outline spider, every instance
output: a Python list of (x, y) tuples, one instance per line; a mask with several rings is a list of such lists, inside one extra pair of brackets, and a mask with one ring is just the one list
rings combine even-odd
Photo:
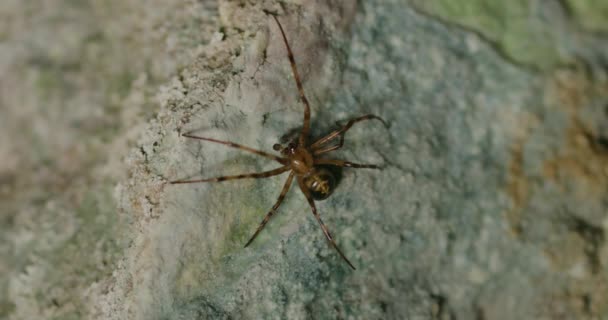
[[(295, 178), (326, 238), (341, 257), (352, 269), (356, 269), (339, 248), (320, 216), (315, 205), (315, 200), (324, 200), (333, 192), (336, 186), (336, 179), (332, 173), (326, 166), (379, 169), (379, 166), (371, 164), (360, 164), (342, 160), (320, 158), (321, 155), (340, 149), (344, 143), (344, 134), (356, 123), (367, 120), (376, 119), (387, 125), (383, 119), (373, 114), (369, 114), (350, 120), (344, 126), (313, 142), (309, 142), (310, 124), (310, 105), (305, 95), (294, 57), (283, 28), (275, 14), (268, 14), (273, 17), (279, 28), (287, 53), (300, 98), (304, 106), (304, 115), (303, 126), (297, 137), (286, 145), (274, 144), (273, 149), (281, 154), (279, 156), (232, 142), (197, 136), (187, 133), (181, 135), (185, 137), (212, 142), (249, 152), (276, 161), (283, 166), (267, 171), (202, 179), (170, 181), (171, 184), (184, 184), (210, 182), (218, 182), (241, 179), (253, 179), (266, 178), (290, 172), (286, 181), (276, 202), (261, 222), (256, 231), (245, 245), (246, 248), (251, 244), (280, 206), (289, 190)], [(329, 143), (338, 139), (337, 143)]]

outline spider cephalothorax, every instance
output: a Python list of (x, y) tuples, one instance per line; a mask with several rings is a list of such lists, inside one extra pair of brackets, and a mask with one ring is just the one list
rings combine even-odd
[[(295, 177), (300, 189), (306, 198), (316, 219), (328, 240), (348, 265), (353, 269), (355, 268), (338, 247), (321, 218), (316, 208), (314, 200), (324, 200), (336, 189), (336, 179), (327, 166), (378, 169), (378, 166), (369, 164), (358, 164), (342, 160), (320, 158), (321, 155), (341, 148), (344, 143), (344, 135), (355, 123), (366, 120), (375, 119), (380, 120), (386, 127), (386, 122), (379, 117), (371, 114), (365, 115), (348, 121), (346, 125), (311, 143), (309, 142), (310, 126), (310, 106), (303, 89), (294, 58), (283, 29), (280, 23), (275, 15), (271, 15), (279, 28), (288, 56), (301, 101), (304, 105), (304, 119), (302, 128), (297, 137), (284, 147), (278, 143), (273, 146), (273, 150), (278, 151), (280, 156), (275, 155), (231, 142), (186, 134), (181, 136), (222, 144), (249, 152), (277, 161), (283, 166), (269, 171), (195, 180), (179, 180), (170, 182), (174, 184), (181, 184), (207, 182), (217, 182), (240, 179), (255, 178), (264, 178), (278, 175), (290, 171), (289, 175), (276, 202), (264, 218), (251, 238), (245, 245), (246, 248), (256, 237), (279, 207), (290, 188)], [(338, 139), (337, 143), (329, 144), (329, 143)]]

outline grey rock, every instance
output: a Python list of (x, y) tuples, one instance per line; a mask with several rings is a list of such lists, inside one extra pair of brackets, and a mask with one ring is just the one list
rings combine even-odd
[[(4, 144), (0, 174), (7, 204), (0, 248), (0, 316), (10, 319), (53, 318), (136, 319), (567, 319), (606, 319), (608, 286), (606, 232), (608, 225), (608, 149), (606, 145), (608, 86), (601, 48), (607, 39), (579, 50), (592, 52), (595, 59), (541, 73), (507, 61), (486, 38), (412, 9), (405, 1), (332, 1), (308, 0), (297, 3), (219, 1), (217, 5), (189, 3), (145, 10), (128, 1), (119, 17), (135, 16), (135, 45), (120, 30), (104, 33), (102, 44), (133, 50), (110, 49), (97, 67), (92, 62), (62, 51), (50, 66), (63, 65), (57, 72), (66, 79), (50, 91), (55, 98), (48, 113), (40, 113), (42, 94), (36, 90), (28, 111), (19, 111), (15, 95), (0, 100), (8, 115), (1, 120), (3, 136), (16, 135), (21, 114), (32, 115), (34, 130)], [(303, 109), (277, 27), (262, 9), (277, 12), (291, 44), (312, 109), (313, 136), (321, 136), (352, 117), (372, 113), (389, 120), (389, 129), (374, 121), (359, 123), (347, 133), (345, 147), (334, 156), (356, 162), (382, 164), (383, 170), (345, 169), (334, 195), (316, 205), (339, 245), (358, 269), (352, 272), (326, 241), (305, 200), (295, 185), (275, 216), (249, 248), (242, 248), (277, 198), (285, 177), (208, 184), (170, 185), (170, 180), (268, 170), (276, 163), (225, 146), (184, 138), (184, 132), (235, 142), (267, 151), (285, 134), (301, 126)], [(106, 88), (110, 98), (93, 90), (106, 76), (90, 77), (115, 61), (128, 72), (128, 88)], [(27, 41), (9, 38), (2, 55), (12, 57), (4, 74), (17, 74), (19, 62), (36, 71), (18, 51), (35, 56)], [(74, 47), (97, 51), (84, 44), (99, 27), (71, 32)], [(113, 11), (91, 1), (92, 6), (77, 10), (75, 16)], [(60, 133), (56, 145), (40, 139), (52, 128)], [(33, 81), (27, 80), (13, 92), (30, 92)], [(91, 111), (115, 102), (120, 112), (107, 107), (97, 114)], [(2, 77), (3, 98), (13, 87)], [(154, 50), (158, 38), (165, 39), (165, 51)], [(41, 147), (20, 149), (20, 143), (32, 141)], [(66, 73), (70, 61), (86, 66)], [(76, 95), (70, 85), (87, 78)], [(74, 146), (77, 151), (71, 158), (62, 145)], [(48, 186), (32, 187), (41, 176)], [(107, 75), (110, 80), (120, 76), (120, 69)]]

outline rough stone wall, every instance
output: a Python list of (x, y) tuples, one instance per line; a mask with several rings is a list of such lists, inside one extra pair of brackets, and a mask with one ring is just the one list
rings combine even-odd
[[(335, 1), (311, 0), (289, 1), (82, 1), (54, 0), (39, 2), (9, 0), (0, 2), (0, 319), (234, 319), (608, 319), (608, 278), (608, 72), (607, 6), (600, 1), (419, 1), (415, 0)], [(179, 137), (186, 132), (235, 142), (269, 151), (283, 134), (301, 125), (302, 108), (276, 24), (262, 10), (277, 12), (289, 38), (312, 107), (313, 135), (327, 133), (340, 121), (371, 112), (389, 120), (390, 129), (372, 121), (358, 124), (347, 133), (345, 146), (335, 156), (358, 162), (383, 164), (384, 170), (345, 169), (335, 194), (317, 205), (329, 229), (358, 270), (352, 272), (327, 243), (296, 185), (279, 210), (250, 248), (242, 248), (280, 192), (285, 177), (194, 185), (169, 185), (169, 180), (273, 169), (271, 162), (224, 146)]]

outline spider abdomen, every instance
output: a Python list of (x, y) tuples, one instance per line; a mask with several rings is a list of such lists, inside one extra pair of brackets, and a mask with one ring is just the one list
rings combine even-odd
[(332, 194), (335, 189), (336, 185), (336, 180), (333, 174), (328, 170), (324, 168), (315, 168), (311, 174), (304, 178), (304, 183), (306, 187), (310, 192), (312, 197), (316, 200), (323, 200), (327, 198)]

